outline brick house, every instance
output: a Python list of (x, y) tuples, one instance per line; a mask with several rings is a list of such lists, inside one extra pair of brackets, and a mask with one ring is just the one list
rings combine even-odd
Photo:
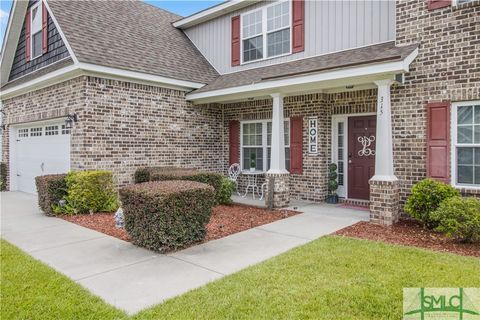
[(330, 163), (338, 164), (339, 197), (348, 202), (370, 204), (371, 220), (388, 225), (396, 221), (410, 189), (415, 182), (430, 177), (450, 183), (467, 195), (480, 195), (480, 0), (326, 1), (290, 0), (273, 1), (228, 1), (184, 18), (138, 1), (14, 1), (2, 52), (1, 68), (2, 132), (2, 160), (8, 164), (8, 182), (10, 190), (35, 192), (33, 180), (36, 175), (86, 169), (107, 169), (113, 171), (119, 185), (131, 184), (134, 170), (143, 166), (177, 166), (224, 172), (232, 163), (239, 163), (242, 169), (262, 172), (265, 180), (273, 180), (274, 206), (286, 206), (291, 199), (324, 201), (327, 194), (327, 170)]

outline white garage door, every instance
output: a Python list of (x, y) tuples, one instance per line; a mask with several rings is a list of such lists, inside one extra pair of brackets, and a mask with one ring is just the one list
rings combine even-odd
[(12, 190), (18, 190), (30, 193), (36, 193), (35, 178), (37, 176), (48, 174), (65, 173), (69, 171), (70, 167), (70, 130), (65, 129), (64, 120), (46, 123), (32, 123), (19, 126), (13, 129), (16, 139), (12, 141), (14, 145), (11, 147), (12, 163)]

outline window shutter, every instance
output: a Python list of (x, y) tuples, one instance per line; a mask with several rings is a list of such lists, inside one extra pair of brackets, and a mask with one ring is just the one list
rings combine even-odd
[(428, 0), (427, 6), (428, 8), (428, 10), (433, 10), (446, 7), (451, 6), (452, 2), (452, 0)]
[(236, 163), (240, 164), (239, 154), (240, 156), (240, 122), (235, 120), (233, 120), (229, 122), (229, 165), (235, 164)]
[(240, 16), (234, 16), (236, 17), (232, 17), (231, 24), (231, 62), (232, 66), (236, 66), (240, 65)]
[(303, 174), (303, 117), (291, 117), (290, 120), (290, 174)]
[(27, 61), (30, 61), (31, 55), (31, 26), (30, 11), (28, 8), (25, 18), (25, 56)]
[(429, 177), (446, 183), (450, 183), (450, 102), (436, 102), (427, 104), (427, 177)]
[(292, 0), (292, 39), (293, 37), (292, 46), (292, 52), (296, 53), (304, 51), (305, 33), (305, 4), (304, 0)]
[(44, 54), (47, 53), (48, 49), (48, 12), (45, 3), (42, 2), (42, 50)]

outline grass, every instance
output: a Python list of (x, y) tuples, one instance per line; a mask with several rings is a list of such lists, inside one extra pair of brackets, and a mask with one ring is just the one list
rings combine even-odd
[[(407, 287), (480, 287), (480, 259), (362, 240), (331, 236), (322, 238), (253, 267), (207, 285), (137, 314), (134, 319), (269, 319), (273, 318), (294, 319), (310, 318), (321, 319), (346, 318), (351, 319), (401, 319), (402, 301), (402, 288)], [(102, 302), (71, 281), (33, 259), (7, 243), (2, 242), (2, 272), (1, 276), (2, 300), (1, 318), (62, 319), (115, 319), (126, 318), (125, 314)]]

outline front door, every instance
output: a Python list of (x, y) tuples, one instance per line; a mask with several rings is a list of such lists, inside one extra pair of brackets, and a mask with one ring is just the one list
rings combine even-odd
[(362, 116), (360, 117), (350, 117), (348, 121), (348, 198), (355, 199), (360, 199), (369, 200), (369, 180), (374, 174), (375, 163), (376, 135), (376, 116)]

